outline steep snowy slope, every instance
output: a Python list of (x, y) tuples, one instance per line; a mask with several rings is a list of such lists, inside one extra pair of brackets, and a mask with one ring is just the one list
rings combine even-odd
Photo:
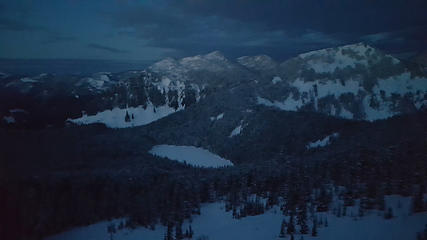
[(83, 109), (84, 112), (80, 118), (69, 119), (69, 121), (78, 124), (104, 123), (108, 127), (115, 128), (134, 127), (148, 124), (191, 105), (197, 102), (200, 98), (200, 89), (198, 85), (165, 78), (161, 79), (151, 73), (143, 71), (137, 75), (119, 80), (114, 86), (103, 91), (95, 101), (88, 104)]
[(412, 69), (399, 60), (367, 45), (361, 43), (335, 48), (325, 49), (302, 54), (281, 64), (281, 72), (280, 77), (286, 81), (273, 81), (270, 85), (264, 86), (258, 97), (258, 103), (263, 105), (276, 107), (283, 110), (292, 111), (304, 110), (321, 112), (330, 115), (349, 119), (372, 120), (385, 119), (398, 114), (414, 112), (427, 106), (427, 75), (421, 68)]

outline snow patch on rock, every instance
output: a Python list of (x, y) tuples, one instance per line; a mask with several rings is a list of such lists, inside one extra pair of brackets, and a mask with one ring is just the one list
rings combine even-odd
[(311, 149), (315, 148), (324, 147), (332, 143), (332, 139), (337, 138), (339, 137), (339, 133), (334, 133), (330, 135), (329, 135), (322, 139), (312, 142), (308, 143), (306, 146), (307, 149)]
[(282, 81), (282, 79), (280, 77), (276, 76), (272, 79), (272, 83), (275, 84)]
[(242, 124), (238, 125), (235, 129), (233, 129), (229, 136), (230, 138), (235, 136), (240, 135), (243, 130), (244, 126), (243, 128)]

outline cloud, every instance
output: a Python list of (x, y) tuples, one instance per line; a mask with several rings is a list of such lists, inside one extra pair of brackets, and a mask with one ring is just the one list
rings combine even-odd
[(387, 40), (391, 38), (393, 34), (390, 32), (379, 32), (381, 33), (369, 34), (361, 37), (362, 40), (372, 43), (380, 42), (386, 40)]
[[(217, 50), (224, 52), (229, 58), (261, 53), (270, 55), (278, 60), (283, 60), (305, 51), (364, 41), (386, 50), (390, 49), (406, 51), (412, 51), (416, 48), (426, 49), (426, 27), (413, 30), (414, 26), (427, 26), (427, 16), (425, 12), (427, 1), (423, 0), (402, 1), (370, 0), (328, 0), (324, 1), (314, 0), (270, 0), (266, 1), (254, 0), (161, 0), (123, 1), (109, 0), (101, 4), (91, 1), (86, 4), (67, 5), (67, 1), (55, 1), (55, 4), (18, 4), (12, 1), (0, 5), (0, 31), (16, 31), (16, 35), (26, 35), (40, 40), (32, 42), (52, 47), (59, 47), (61, 43), (78, 48), (83, 46), (85, 50), (89, 47), (100, 56), (111, 57), (108, 53), (126, 53), (127, 51), (108, 46), (124, 46), (150, 50), (144, 57), (156, 57), (166, 52), (177, 57), (199, 54)], [(132, 56), (136, 58), (141, 56), (140, 52), (132, 51), (129, 55), (119, 54), (112, 57), (123, 58)], [(60, 18), (79, 19), (71, 22), (51, 22)], [(72, 36), (77, 36), (82, 42), (91, 44), (81, 44)], [(52, 13), (48, 18), (44, 17), (46, 12)], [(75, 11), (68, 11), (71, 6)], [(82, 21), (88, 24), (81, 26)], [(8, 41), (13, 42), (13, 36)], [(74, 54), (75, 50), (68, 50)], [(92, 54), (89, 50), (85, 54)]]
[[(271, 0), (267, 1), (251, 0), (206, 0), (202, 1), (190, 0), (175, 1), (167, 0), (147, 1), (143, 4), (125, 6), (107, 17), (117, 31), (144, 41), (147, 46), (176, 49), (189, 55), (218, 50), (224, 51), (229, 55), (233, 56), (246, 55), (252, 53), (264, 53), (280, 58), (286, 58), (301, 52), (322, 48), (363, 41), (375, 44), (380, 47), (392, 47), (396, 49), (412, 41), (406, 32), (396, 35), (388, 33), (399, 29), (405, 29), (427, 23), (427, 15), (420, 8), (427, 7), (427, 1), (415, 0), (411, 2), (395, 1), (348, 0), (334, 1), (303, 0), (299, 1), (289, 0)], [(415, 46), (420, 46), (420, 40), (416, 40)], [(411, 11), (412, 15), (406, 15), (407, 11)]]
[(43, 27), (29, 24), (22, 21), (20, 21), (8, 18), (2, 17), (0, 17), (0, 30), (15, 31), (46, 31), (47, 29)]
[(385, 32), (381, 32), (360, 36), (360, 40), (381, 48), (386, 49), (390, 52), (397, 53), (402, 52), (412, 52), (421, 51), (426, 48), (427, 44), (427, 25), (422, 26), (409, 26), (405, 28), (393, 31)]
[(297, 53), (303, 49), (327, 46), (341, 42), (336, 37), (319, 31), (302, 29), (295, 31), (271, 26), (261, 19), (252, 19), (248, 22), (241, 18), (230, 18), (225, 16), (212, 14), (201, 14), (181, 6), (176, 6), (172, 3), (162, 7), (152, 4), (146, 4), (123, 9), (106, 17), (116, 30), (117, 34), (131, 36), (144, 42), (146, 46), (175, 49), (187, 55), (197, 54), (214, 50), (220, 50), (233, 57), (237, 57), (243, 55), (265, 53), (281, 59)]
[(128, 51), (119, 49), (116, 48), (103, 45), (94, 43), (93, 43), (86, 45), (90, 48), (92, 48), (105, 51), (112, 53), (120, 53), (120, 54), (124, 53), (128, 53)]
[(77, 38), (70, 36), (66, 36), (55, 34), (51, 34), (47, 36), (46, 40), (42, 41), (42, 43), (47, 44), (54, 44), (58, 43), (67, 42), (76, 41), (77, 39)]

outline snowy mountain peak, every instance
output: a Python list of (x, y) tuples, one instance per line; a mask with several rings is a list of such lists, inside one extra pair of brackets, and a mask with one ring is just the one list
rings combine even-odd
[(163, 69), (171, 69), (177, 66), (178, 62), (175, 59), (171, 58), (166, 58), (164, 59), (159, 61), (155, 63), (150, 67), (152, 70)]
[(227, 60), (223, 53), (217, 50), (218, 51), (214, 51), (205, 55), (205, 58), (213, 60), (215, 59), (216, 60)]
[(343, 50), (351, 50), (353, 51), (360, 56), (366, 55), (367, 53), (371, 51), (375, 51), (376, 50), (372, 47), (364, 43), (360, 42), (361, 43), (350, 44), (342, 46), (336, 47), (317, 50), (311, 51), (297, 55), (301, 58), (306, 58), (316, 56), (328, 55), (335, 54), (342, 51)]
[(255, 56), (244, 56), (237, 58), (237, 62), (242, 65), (250, 69), (261, 71), (259, 70), (270, 70), (277, 67), (278, 64), (269, 56), (265, 55), (259, 55)]
[(272, 81), (270, 88), (275, 89), (282, 86), (281, 93), (275, 93), (270, 90), (258, 96), (258, 104), (277, 107), (283, 110), (291, 111), (310, 110), (344, 118), (366, 120), (372, 121), (391, 117), (397, 114), (412, 112), (427, 107), (427, 76), (421, 71), (414, 71), (403, 62), (394, 57), (363, 43), (359, 43), (333, 48), (323, 49), (302, 54), (281, 64), (279, 76), (287, 81)]
[(305, 63), (306, 68), (314, 70), (317, 73), (332, 73), (338, 70), (343, 70), (347, 68), (354, 69), (359, 67), (368, 68), (380, 62), (385, 62), (391, 65), (396, 65), (400, 63), (400, 60), (390, 55), (386, 55), (381, 51), (363, 43), (358, 43), (332, 48), (323, 49), (309, 52), (298, 55), (296, 58)]

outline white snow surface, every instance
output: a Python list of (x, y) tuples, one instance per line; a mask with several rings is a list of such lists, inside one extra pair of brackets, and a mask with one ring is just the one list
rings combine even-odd
[[(157, 120), (167, 116), (178, 111), (182, 109), (178, 108), (177, 110), (167, 105), (156, 107), (155, 108), (152, 104), (148, 104), (145, 110), (143, 106), (134, 107), (130, 107), (122, 109), (117, 107), (110, 110), (106, 110), (98, 113), (94, 115), (89, 115), (83, 114), (83, 116), (79, 118), (75, 119), (68, 119), (67, 121), (77, 124), (81, 125), (86, 124), (101, 123), (105, 124), (108, 128), (125, 128), (146, 125)], [(134, 119), (131, 118), (129, 122), (125, 122), (126, 110), (130, 117), (134, 116)]]
[(15, 109), (10, 109), (9, 112), (12, 113), (29, 113), (27, 111), (23, 109), (17, 109), (19, 108)]
[(280, 77), (276, 76), (272, 79), (272, 83), (275, 84), (282, 81), (282, 79)]
[(11, 124), (16, 122), (15, 118), (12, 116), (4, 116), (3, 119), (6, 123)]
[[(313, 238), (310, 234), (304, 235), (296, 234), (295, 239), (300, 239), (302, 235), (305, 240), (375, 240), (384, 239), (391, 240), (416, 239), (416, 232), (422, 232), (427, 221), (427, 212), (413, 214), (409, 214), (411, 205), (411, 197), (392, 196), (385, 196), (386, 206), (392, 208), (394, 216), (392, 219), (385, 220), (381, 213), (374, 210), (361, 217), (351, 217), (352, 213), (357, 215), (357, 211), (355, 207), (349, 207), (347, 210), (347, 216), (337, 217), (330, 212), (324, 213), (319, 213), (318, 216), (328, 220), (328, 227), (322, 226), (318, 228), (318, 236)], [(201, 215), (194, 216), (191, 225), (195, 235), (192, 239), (197, 239), (202, 236), (207, 236), (209, 240), (234, 240), (238, 239), (253, 240), (274, 240), (278, 239), (281, 222), (284, 217), (278, 207), (273, 208), (262, 215), (245, 217), (241, 219), (234, 219), (231, 212), (225, 212), (224, 207), (224, 203), (220, 202), (201, 205)], [(94, 224), (84, 227), (79, 227), (47, 238), (44, 240), (90, 240), (109, 239), (109, 235), (107, 232), (107, 226), (112, 223), (118, 224), (125, 219), (116, 219), (111, 222), (105, 221)], [(166, 227), (157, 225), (155, 230), (139, 227), (133, 230), (126, 229), (120, 230), (112, 237), (116, 240), (152, 240), (163, 239), (166, 231)], [(190, 223), (186, 220), (183, 225), (183, 230), (187, 229)], [(290, 238), (288, 235), (286, 239)]]
[(240, 135), (243, 129), (243, 127), (241, 123), (240, 125), (239, 125), (234, 129), (233, 130), (230, 134), (229, 138), (230, 136), (230, 138), (235, 136)]
[[(330, 48), (313, 51), (299, 55), (300, 58), (304, 59), (308, 59), (307, 63), (307, 67), (313, 69), (317, 73), (329, 73), (333, 72), (337, 69), (343, 69), (347, 67), (355, 68), (357, 64), (358, 65), (368, 66), (368, 60), (371, 54), (375, 54), (376, 50), (369, 46), (362, 43), (357, 43), (343, 46), (336, 48)], [(346, 54), (346, 50), (350, 50), (358, 56), (359, 58)], [(392, 58), (393, 63), (397, 64), (400, 61), (389, 55), (386, 56)]]
[(164, 157), (184, 163), (197, 167), (211, 167), (216, 168), (220, 167), (233, 166), (232, 162), (208, 151), (202, 148), (198, 148), (193, 146), (186, 146), (164, 145), (156, 145), (148, 152), (154, 155), (161, 157)]
[(38, 81), (28, 77), (24, 77), (20, 79), (21, 82), (26, 83), (37, 83)]
[(337, 138), (339, 137), (339, 133), (334, 133), (332, 134), (327, 136), (322, 139), (312, 142), (308, 143), (306, 146), (307, 149), (311, 149), (315, 148), (324, 147), (330, 144), (331, 144), (333, 138)]
[(216, 120), (219, 120), (223, 118), (224, 117), (224, 113), (220, 113), (222, 114), (217, 115)]
[(224, 113), (222, 113), (218, 114), (218, 115), (214, 117), (210, 117), (210, 120), (213, 121), (222, 119), (224, 117)]
[[(348, 80), (344, 83), (338, 80), (322, 79), (321, 80), (309, 81), (299, 78), (290, 83), (291, 87), (296, 88), (299, 92), (300, 97), (295, 98), (291, 92), (284, 100), (276, 100), (272, 101), (261, 97), (257, 97), (258, 104), (277, 108), (287, 111), (297, 111), (308, 103), (314, 100), (314, 106), (317, 111), (318, 108), (317, 103), (319, 99), (326, 97), (331, 96), (338, 100), (344, 94), (352, 94), (359, 97), (362, 92), (362, 102), (365, 115), (365, 120), (372, 121), (389, 118), (399, 113), (395, 109), (394, 102), (392, 96), (403, 96), (408, 95), (412, 96), (412, 100), (416, 108), (420, 109), (427, 106), (427, 101), (425, 97), (427, 93), (427, 79), (419, 77), (412, 77), (410, 72), (405, 72), (401, 74), (384, 79), (378, 79), (377, 84), (374, 85), (371, 92), (367, 91), (362, 85), (359, 79)], [(353, 119), (353, 114), (342, 105), (335, 108), (335, 106), (331, 107), (331, 115), (349, 119)], [(377, 100), (378, 106), (374, 108), (370, 105), (372, 97)]]

